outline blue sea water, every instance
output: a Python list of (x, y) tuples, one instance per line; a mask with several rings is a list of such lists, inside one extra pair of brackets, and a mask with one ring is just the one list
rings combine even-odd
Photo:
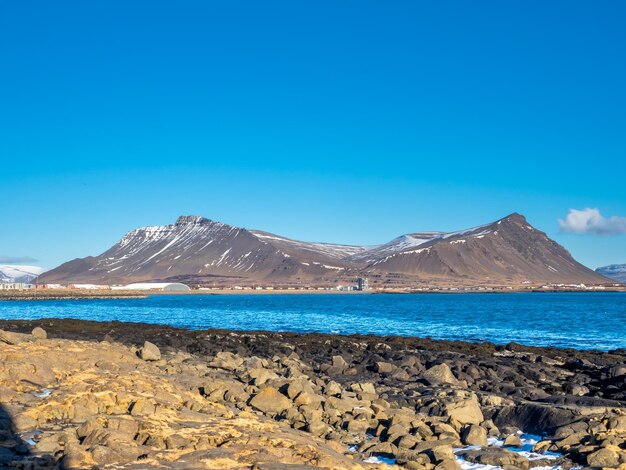
[(396, 335), (472, 341), (487, 341), (503, 344), (514, 341), (521, 344), (607, 350), (626, 347), (626, 293), (594, 293), (431, 294), (338, 295), (328, 294), (212, 295), (157, 295), (142, 299), (0, 301), (0, 319), (71, 318), (104, 321), (114, 320), (163, 324), (192, 329), (219, 328), (241, 330), (259, 330), (353, 334)]

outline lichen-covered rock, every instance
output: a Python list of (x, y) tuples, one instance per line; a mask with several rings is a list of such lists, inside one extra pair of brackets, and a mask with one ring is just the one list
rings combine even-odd
[(422, 378), (428, 381), (429, 383), (434, 385), (439, 384), (446, 384), (457, 385), (458, 381), (447, 364), (444, 363), (433, 366), (425, 371), (422, 375)]

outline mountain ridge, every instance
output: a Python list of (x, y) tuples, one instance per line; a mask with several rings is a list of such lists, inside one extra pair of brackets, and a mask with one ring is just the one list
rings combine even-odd
[(0, 283), (29, 283), (44, 271), (41, 267), (28, 265), (0, 264)]
[(613, 264), (601, 267), (600, 267), (595, 270), (598, 273), (604, 276), (622, 283), (626, 284), (626, 264)]
[(357, 276), (371, 276), (377, 279), (398, 278), (409, 284), (414, 280), (443, 279), (498, 282), (506, 284), (530, 282), (602, 283), (608, 280), (575, 261), (569, 252), (528, 223), (522, 215), (514, 213), (494, 222), (455, 232), (413, 232), (379, 245), (367, 246), (299, 241), (264, 231), (241, 228), (198, 216), (180, 216), (173, 225), (141, 227), (130, 231), (108, 250), (98, 256), (73, 260), (41, 275), (42, 282), (74, 282), (117, 283), (172, 279), (197, 283), (261, 282), (289, 284), (330, 284), (352, 279)]

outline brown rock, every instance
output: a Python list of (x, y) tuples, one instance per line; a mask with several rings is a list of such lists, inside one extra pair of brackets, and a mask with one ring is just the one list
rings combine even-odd
[(454, 400), (449, 401), (443, 404), (447, 415), (461, 424), (480, 424), (484, 419), (482, 411), (475, 395), (473, 395), (466, 399)]
[(292, 400), (296, 398), (299, 394), (303, 392), (307, 392), (313, 394), (314, 392), (312, 384), (308, 380), (304, 379), (298, 379), (290, 381), (287, 390), (287, 396)]
[(356, 434), (365, 434), (369, 430), (371, 426), (368, 420), (349, 420), (344, 423), (344, 427), (348, 432)]
[(405, 436), (401, 437), (397, 443), (398, 448), (408, 449), (412, 449), (422, 440), (416, 436), (410, 435), (403, 435)]
[(342, 393), (342, 389), (340, 385), (337, 382), (333, 381), (329, 381), (324, 387), (324, 392), (326, 395), (333, 396), (339, 395)]
[(477, 425), (471, 425), (464, 428), (462, 434), (462, 442), (466, 445), (472, 445), (487, 446), (487, 430)]
[(157, 361), (161, 359), (161, 353), (158, 347), (154, 344), (145, 340), (143, 347), (140, 349), (139, 354), (140, 358), (146, 361)]
[(47, 333), (43, 328), (39, 327), (35, 327), (32, 331), (31, 333), (36, 339), (43, 340), (47, 339)]
[(520, 447), (522, 446), (522, 442), (520, 438), (516, 435), (510, 435), (505, 438), (503, 446), (508, 447)]
[(248, 369), (248, 376), (252, 379), (252, 383), (257, 386), (263, 385), (269, 381), (275, 380), (280, 377), (274, 372), (270, 370), (262, 368), (257, 368), (255, 369)]
[(228, 352), (218, 352), (215, 357), (209, 364), (211, 367), (218, 368), (226, 370), (234, 371), (243, 364), (244, 360), (240, 357), (232, 353)]
[(85, 468), (92, 459), (87, 449), (82, 446), (78, 442), (74, 443), (69, 443), (65, 445), (63, 458), (62, 460), (63, 468), (74, 469), (81, 468)]
[(348, 367), (348, 364), (342, 356), (336, 355), (338, 356), (333, 356), (332, 361), (332, 367), (338, 368), (344, 370)]
[(323, 397), (306, 391), (303, 391), (295, 398), (294, 403), (297, 407), (304, 405), (312, 405), (318, 408), (324, 399)]
[(328, 433), (330, 431), (330, 427), (327, 424), (320, 420), (313, 420), (307, 424), (307, 431), (316, 436), (321, 437)]
[(619, 416), (609, 419), (608, 426), (609, 429), (614, 430), (620, 432), (626, 432), (626, 415), (622, 416)]
[(285, 396), (281, 394), (278, 390), (273, 387), (266, 387), (257, 394), (250, 400), (249, 404), (256, 409), (269, 414), (276, 414), (286, 410), (293, 406), (292, 402)]
[(439, 445), (434, 447), (429, 451), (432, 455), (434, 462), (439, 463), (438, 462), (454, 460), (454, 455), (452, 447), (449, 443), (444, 445)]
[(607, 448), (604, 448), (592, 453), (587, 456), (587, 464), (592, 467), (610, 468), (619, 466), (620, 462), (620, 457), (617, 451)]
[(517, 453), (502, 449), (486, 447), (479, 450), (470, 450), (461, 452), (457, 455), (461, 455), (464, 459), (470, 462), (500, 467), (511, 466), (524, 470), (528, 470), (530, 468), (530, 464), (529, 460)]
[(396, 368), (393, 364), (385, 362), (376, 362), (374, 365), (374, 370), (379, 373), (383, 374), (390, 373)]
[(451, 459), (446, 459), (442, 461), (437, 465), (435, 466), (435, 470), (460, 470), (461, 468), (460, 464), (453, 458)]
[(3, 330), (0, 330), (0, 342), (2, 342), (11, 345), (16, 345), (28, 340), (27, 335), (7, 331)]
[(149, 416), (155, 414), (156, 410), (156, 404), (151, 400), (142, 397), (138, 399), (133, 402), (130, 408), (130, 414), (133, 416)]
[(189, 439), (180, 434), (172, 434), (166, 438), (165, 443), (167, 449), (180, 449), (188, 447), (192, 443)]
[(431, 385), (442, 384), (446, 384), (457, 385), (458, 381), (447, 364), (438, 364), (428, 369), (422, 374), (422, 378), (427, 380)]

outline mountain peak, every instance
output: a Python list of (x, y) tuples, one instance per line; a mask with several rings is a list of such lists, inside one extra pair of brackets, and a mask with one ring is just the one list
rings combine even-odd
[(175, 225), (199, 225), (213, 222), (211, 220), (201, 216), (189, 215), (182, 215), (176, 220)]
[(519, 223), (528, 223), (526, 217), (521, 214), (517, 212), (514, 212), (501, 219), (501, 221), (507, 221)]

